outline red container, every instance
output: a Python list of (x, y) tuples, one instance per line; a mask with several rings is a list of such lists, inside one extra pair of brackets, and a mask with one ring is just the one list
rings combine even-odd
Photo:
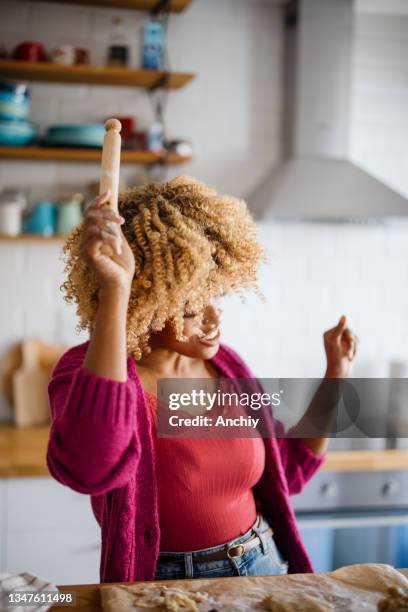
[(14, 51), (14, 58), (19, 60), (35, 62), (44, 61), (46, 58), (46, 56), (43, 44), (38, 42), (27, 41), (18, 45)]
[(132, 117), (125, 116), (121, 117), (117, 117), (117, 118), (120, 122), (122, 126), (121, 133), (122, 138), (125, 140), (130, 138), (134, 132), (136, 127), (136, 122), (134, 118)]
[(90, 57), (89, 50), (85, 48), (81, 48), (77, 47), (75, 49), (75, 63), (78, 65), (88, 65), (90, 62)]

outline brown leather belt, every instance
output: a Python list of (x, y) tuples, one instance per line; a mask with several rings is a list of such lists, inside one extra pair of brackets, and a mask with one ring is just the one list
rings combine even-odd
[[(241, 557), (245, 553), (261, 544), (260, 536), (254, 536), (245, 542), (240, 544), (233, 545), (223, 550), (203, 556), (193, 558), (193, 562), (199, 563), (203, 563), (207, 562)], [(263, 534), (267, 537), (272, 536), (273, 532), (271, 528), (268, 528)]]
[[(230, 546), (226, 546), (224, 550), (197, 557), (193, 556), (193, 563), (202, 563), (220, 560), (239, 558), (245, 553), (261, 544), (260, 537), (256, 535), (243, 543)], [(163, 560), (168, 561), (181, 560), (180, 556), (169, 557), (167, 554)], [(273, 535), (273, 530), (270, 527), (261, 534), (269, 537)]]

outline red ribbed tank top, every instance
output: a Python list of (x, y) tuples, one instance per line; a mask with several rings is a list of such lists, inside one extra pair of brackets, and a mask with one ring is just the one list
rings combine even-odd
[[(159, 503), (159, 521), (161, 534), (160, 551), (184, 552), (207, 548), (222, 544), (243, 534), (253, 525), (256, 519), (256, 508), (252, 488), (259, 480), (263, 472), (265, 461), (264, 444), (262, 438), (162, 438), (154, 435), (156, 450), (156, 463)], [(156, 397), (146, 391), (156, 432), (157, 430)]]

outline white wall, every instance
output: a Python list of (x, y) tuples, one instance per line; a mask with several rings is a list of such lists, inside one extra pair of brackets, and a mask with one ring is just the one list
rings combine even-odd
[(322, 338), (322, 333), (334, 325), (342, 314), (348, 315), (350, 325), (360, 339), (359, 355), (354, 368), (354, 375), (364, 377), (389, 377), (389, 361), (394, 360), (408, 360), (408, 278), (407, 233), (397, 228), (331, 225), (295, 224), (263, 224), (260, 228), (260, 237), (271, 258), (271, 263), (263, 268), (261, 275), (261, 288), (267, 298), (266, 304), (255, 297), (250, 297), (246, 305), (241, 305), (237, 299), (227, 303), (224, 316), (225, 340), (239, 350), (245, 356), (257, 375), (268, 377), (318, 377), (324, 373), (325, 363)]

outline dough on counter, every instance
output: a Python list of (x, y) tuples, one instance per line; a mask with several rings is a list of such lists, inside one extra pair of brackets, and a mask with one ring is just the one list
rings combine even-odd
[[(263, 608), (271, 612), (352, 612), (377, 611), (376, 603), (390, 584), (408, 585), (407, 579), (390, 566), (373, 564), (347, 566), (326, 574), (318, 575), (319, 580), (311, 580), (305, 575), (291, 576), (291, 585), (287, 584), (285, 589), (278, 588), (262, 602)], [(399, 612), (399, 609), (390, 607), (379, 612)], [(400, 592), (395, 585), (390, 590)], [(408, 608), (401, 608), (401, 612), (408, 612)]]
[(391, 586), (403, 590), (408, 588), (408, 580), (404, 575), (387, 564), (356, 564), (329, 573), (315, 574), (296, 574), (277, 576), (208, 578), (122, 584), (118, 585), (100, 585), (104, 612), (161, 612), (168, 610), (175, 612), (209, 612), (214, 609), (220, 612), (259, 612), (267, 610), (274, 612), (377, 612), (377, 607)]
[(389, 587), (388, 590), (387, 596), (379, 602), (378, 607), (378, 612), (408, 612), (408, 589), (403, 590), (396, 587)]
[(318, 600), (318, 597), (306, 594), (303, 594), (301, 603), (298, 598), (290, 602), (290, 597), (288, 597), (286, 602), (278, 601), (275, 596), (271, 595), (265, 598), (262, 603), (262, 609), (271, 612), (294, 612), (296, 609), (296, 612), (331, 612), (333, 609), (323, 602)]
[(205, 603), (208, 610), (212, 605), (213, 600), (207, 593), (198, 591), (190, 591), (175, 587), (159, 586), (133, 585), (121, 587), (123, 586), (110, 587), (102, 589), (102, 597), (104, 610), (108, 612), (125, 612), (131, 610), (147, 609), (154, 610), (166, 610), (170, 612), (199, 612), (198, 604)]
[[(291, 584), (284, 587), (276, 589), (262, 601), (262, 609), (271, 612), (335, 612), (339, 611), (346, 612), (354, 612), (356, 601), (361, 601), (365, 596), (361, 593), (352, 592), (349, 587), (345, 587), (342, 583), (332, 578), (328, 575), (319, 575), (319, 581), (301, 580), (293, 580)], [(370, 608), (374, 612), (375, 608)]]

